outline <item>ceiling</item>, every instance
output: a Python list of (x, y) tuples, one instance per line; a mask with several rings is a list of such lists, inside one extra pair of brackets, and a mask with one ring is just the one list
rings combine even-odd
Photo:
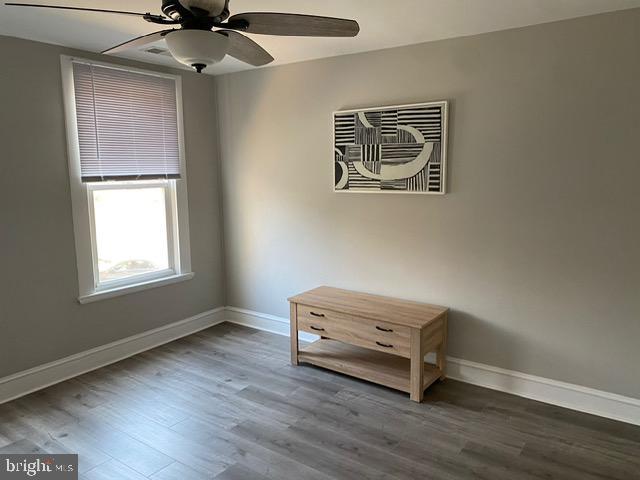
[[(336, 16), (355, 19), (361, 24), (361, 33), (357, 38), (327, 39), (251, 35), (257, 41), (275, 57), (274, 65), (380, 49), (495, 31), (629, 8), (640, 7), (640, 0), (321, 0), (230, 0), (231, 14), (252, 11), (271, 11)], [(158, 26), (147, 23), (140, 18), (116, 15), (9, 7), (2, 4), (0, 8), (0, 34), (67, 46), (97, 52), (137, 36), (159, 30)], [(160, 13), (161, 0), (22, 0), (32, 3), (126, 10)], [(148, 53), (144, 51), (133, 51), (121, 56), (153, 63), (180, 66), (169, 56)], [(222, 62), (206, 71), (210, 74), (221, 74), (253, 68), (228, 57)], [(156, 46), (163, 47), (162, 42)]]

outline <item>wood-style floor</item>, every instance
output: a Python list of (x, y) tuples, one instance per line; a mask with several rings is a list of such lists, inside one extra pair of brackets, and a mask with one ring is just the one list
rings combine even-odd
[(229, 324), (224, 324), (0, 406), (0, 452), (79, 453), (81, 479), (223, 480), (423, 479), (621, 479), (640, 478), (640, 428), (448, 380), (429, 389), (423, 404), (411, 403), (406, 395), (312, 367), (290, 367), (288, 338)]

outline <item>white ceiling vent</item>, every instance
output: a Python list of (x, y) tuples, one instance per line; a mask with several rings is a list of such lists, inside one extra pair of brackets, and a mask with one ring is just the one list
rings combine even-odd
[(157, 47), (150, 47), (152, 48), (143, 49), (144, 52), (156, 55), (162, 55), (171, 57), (171, 56), (170, 52), (166, 49)]

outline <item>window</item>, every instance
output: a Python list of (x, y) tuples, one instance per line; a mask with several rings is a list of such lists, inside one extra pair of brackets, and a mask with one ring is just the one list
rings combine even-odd
[(91, 227), (92, 238), (95, 238), (94, 271), (97, 275), (96, 284), (106, 286), (130, 281), (131, 277), (144, 276), (164, 276), (175, 273), (175, 253), (173, 249), (171, 206), (170, 201), (172, 194), (170, 181), (157, 182), (129, 182), (123, 183), (111, 182), (103, 184), (88, 185), (90, 206), (93, 213)]
[(181, 112), (181, 86), (179, 77), (148, 72), (63, 56), (62, 68), (69, 151), (69, 159), (79, 281), (79, 302), (84, 303), (192, 278), (189, 249), (188, 215)]

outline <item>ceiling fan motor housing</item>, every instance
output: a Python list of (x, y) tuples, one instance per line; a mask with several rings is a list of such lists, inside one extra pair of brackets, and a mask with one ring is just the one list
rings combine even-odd
[(229, 36), (218, 34), (214, 32), (201, 30), (177, 30), (168, 34), (165, 38), (168, 49), (174, 58), (181, 63), (193, 67), (199, 72), (205, 68), (221, 61), (225, 56), (229, 49)]
[(221, 14), (224, 10), (228, 0), (180, 0), (180, 3), (185, 7), (193, 11), (204, 11), (208, 12), (209, 16), (215, 17)]
[(207, 19), (214, 22), (221, 22), (228, 18), (229, 14), (228, 0), (162, 0), (162, 10), (165, 15), (175, 21), (186, 22), (198, 19), (202, 20)]

